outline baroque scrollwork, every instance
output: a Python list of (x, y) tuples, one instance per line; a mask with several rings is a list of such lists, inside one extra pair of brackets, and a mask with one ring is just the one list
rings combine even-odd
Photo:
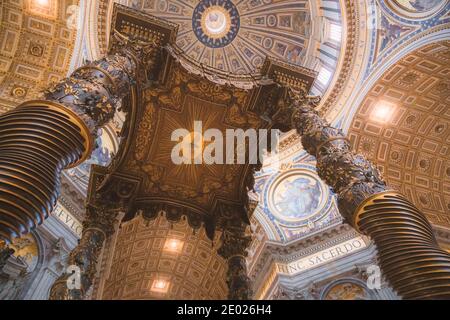
[(135, 155), (135, 159), (138, 161), (144, 161), (147, 154), (146, 153), (148, 145), (149, 144), (154, 133), (155, 127), (156, 125), (157, 111), (153, 103), (149, 101), (146, 105), (143, 116), (138, 128), (138, 131), (135, 146), (136, 144)]

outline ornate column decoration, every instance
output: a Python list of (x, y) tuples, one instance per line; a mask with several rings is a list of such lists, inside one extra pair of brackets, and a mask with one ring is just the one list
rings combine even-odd
[(59, 192), (61, 171), (65, 168), (76, 166), (90, 156), (98, 129), (113, 118), (118, 101), (130, 92), (130, 87), (138, 80), (142, 83), (149, 81), (146, 72), (151, 72), (160, 51), (155, 42), (145, 43), (116, 34), (109, 56), (88, 64), (78, 69), (68, 78), (63, 80), (45, 92), (43, 100), (28, 101), (9, 112), (0, 115), (0, 239), (8, 243), (13, 238), (29, 232), (33, 228), (40, 224), (48, 217), (56, 203)]
[(3, 269), (6, 264), (6, 263), (9, 258), (9, 257), (13, 255), (15, 251), (11, 248), (8, 247), (4, 242), (0, 241), (0, 274), (1, 274)]
[(388, 187), (377, 168), (363, 156), (352, 152), (350, 143), (341, 130), (332, 127), (319, 114), (315, 109), (319, 101), (318, 98), (307, 97), (290, 92), (279, 105), (282, 115), (291, 114), (292, 125), (302, 137), (302, 144), (306, 151), (317, 158), (318, 175), (330, 186), (338, 196), (339, 209), (348, 223), (362, 233), (371, 237), (377, 246), (380, 264), (383, 274), (397, 293), (405, 299), (433, 299), (450, 298), (450, 255), (440, 248), (435, 238), (430, 224), (422, 213), (402, 195)]
[(97, 207), (91, 206), (88, 207), (85, 221), (83, 223), (83, 234), (77, 247), (71, 252), (67, 264), (70, 271), (71, 266), (79, 267), (80, 274), (80, 287), (71, 289), (68, 284), (71, 280), (72, 274), (64, 273), (53, 285), (50, 292), (49, 300), (82, 300), (91, 286), (97, 271), (97, 263), (103, 247), (105, 240), (114, 233), (114, 226), (118, 221), (117, 217), (121, 215), (117, 212), (124, 209), (117, 209), (102, 205)]
[(250, 282), (250, 278), (247, 276), (246, 255), (246, 249), (251, 241), (251, 237), (245, 234), (245, 228), (227, 228), (222, 235), (222, 246), (219, 248), (218, 253), (227, 260), (228, 267), (227, 276), (227, 282), (229, 290), (228, 299), (233, 300), (249, 300), (252, 295)]

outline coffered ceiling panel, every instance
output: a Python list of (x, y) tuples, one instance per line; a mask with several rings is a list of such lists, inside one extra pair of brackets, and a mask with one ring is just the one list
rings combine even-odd
[(241, 74), (253, 72), (262, 65), (266, 56), (271, 55), (299, 64), (304, 60), (311, 33), (311, 14), (308, 1), (278, 0), (261, 1), (255, 0), (234, 1), (226, 0), (186, 0), (164, 1), (152, 0), (148, 1), (128, 0), (128, 5), (163, 18), (180, 25), (180, 29), (177, 39), (177, 44), (190, 56), (198, 61), (210, 66), (223, 70)]
[(186, 220), (173, 224), (167, 221), (163, 215), (154, 220), (146, 220), (140, 216), (136, 218), (123, 224), (119, 232), (109, 275), (105, 287), (102, 299), (178, 299), (182, 300), (199, 299), (226, 299), (228, 290), (226, 283), (226, 262), (216, 253), (218, 241), (213, 245), (206, 235), (203, 228), (194, 234)]
[(349, 131), (350, 138), (356, 150), (370, 158), (379, 166), (390, 185), (403, 193), (426, 214), (432, 223), (450, 227), (450, 84), (450, 42), (446, 41), (428, 45), (404, 57), (384, 74), (373, 87), (359, 108)]
[(0, 113), (7, 111), (23, 101), (36, 98), (39, 92), (46, 88), (49, 83), (55, 82), (65, 76), (69, 67), (76, 37), (76, 28), (73, 24), (75, 11), (69, 9), (78, 4), (79, 0), (48, 0), (44, 1), (26, 0), (3, 0), (0, 5), (1, 22), (0, 27)]

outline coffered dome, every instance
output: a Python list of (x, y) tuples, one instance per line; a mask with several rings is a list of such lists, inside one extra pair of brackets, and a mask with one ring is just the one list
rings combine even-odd
[(323, 94), (334, 75), (339, 61), (342, 38), (342, 21), (340, 4), (337, 2), (323, 1), (273, 0), (176, 0), (172, 1), (160, 0), (122, 0), (121, 3), (178, 24), (179, 30), (176, 44), (191, 58), (205, 65), (236, 74), (249, 74), (257, 72), (268, 55), (290, 63), (307, 67), (320, 72), (318, 79), (313, 89), (314, 94)]

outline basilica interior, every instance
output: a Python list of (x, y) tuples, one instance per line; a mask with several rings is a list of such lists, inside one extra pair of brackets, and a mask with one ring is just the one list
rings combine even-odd
[[(450, 299), (450, 0), (0, 0), (0, 300), (367, 300)], [(173, 162), (174, 131), (185, 128), (187, 141), (202, 152), (211, 147), (205, 136), (196, 142), (195, 122), (202, 122), (202, 132), (224, 133), (233, 130), (277, 131), (257, 162), (223, 163), (198, 161)], [(243, 150), (253, 144), (244, 139)], [(239, 159), (240, 149), (230, 155)]]

